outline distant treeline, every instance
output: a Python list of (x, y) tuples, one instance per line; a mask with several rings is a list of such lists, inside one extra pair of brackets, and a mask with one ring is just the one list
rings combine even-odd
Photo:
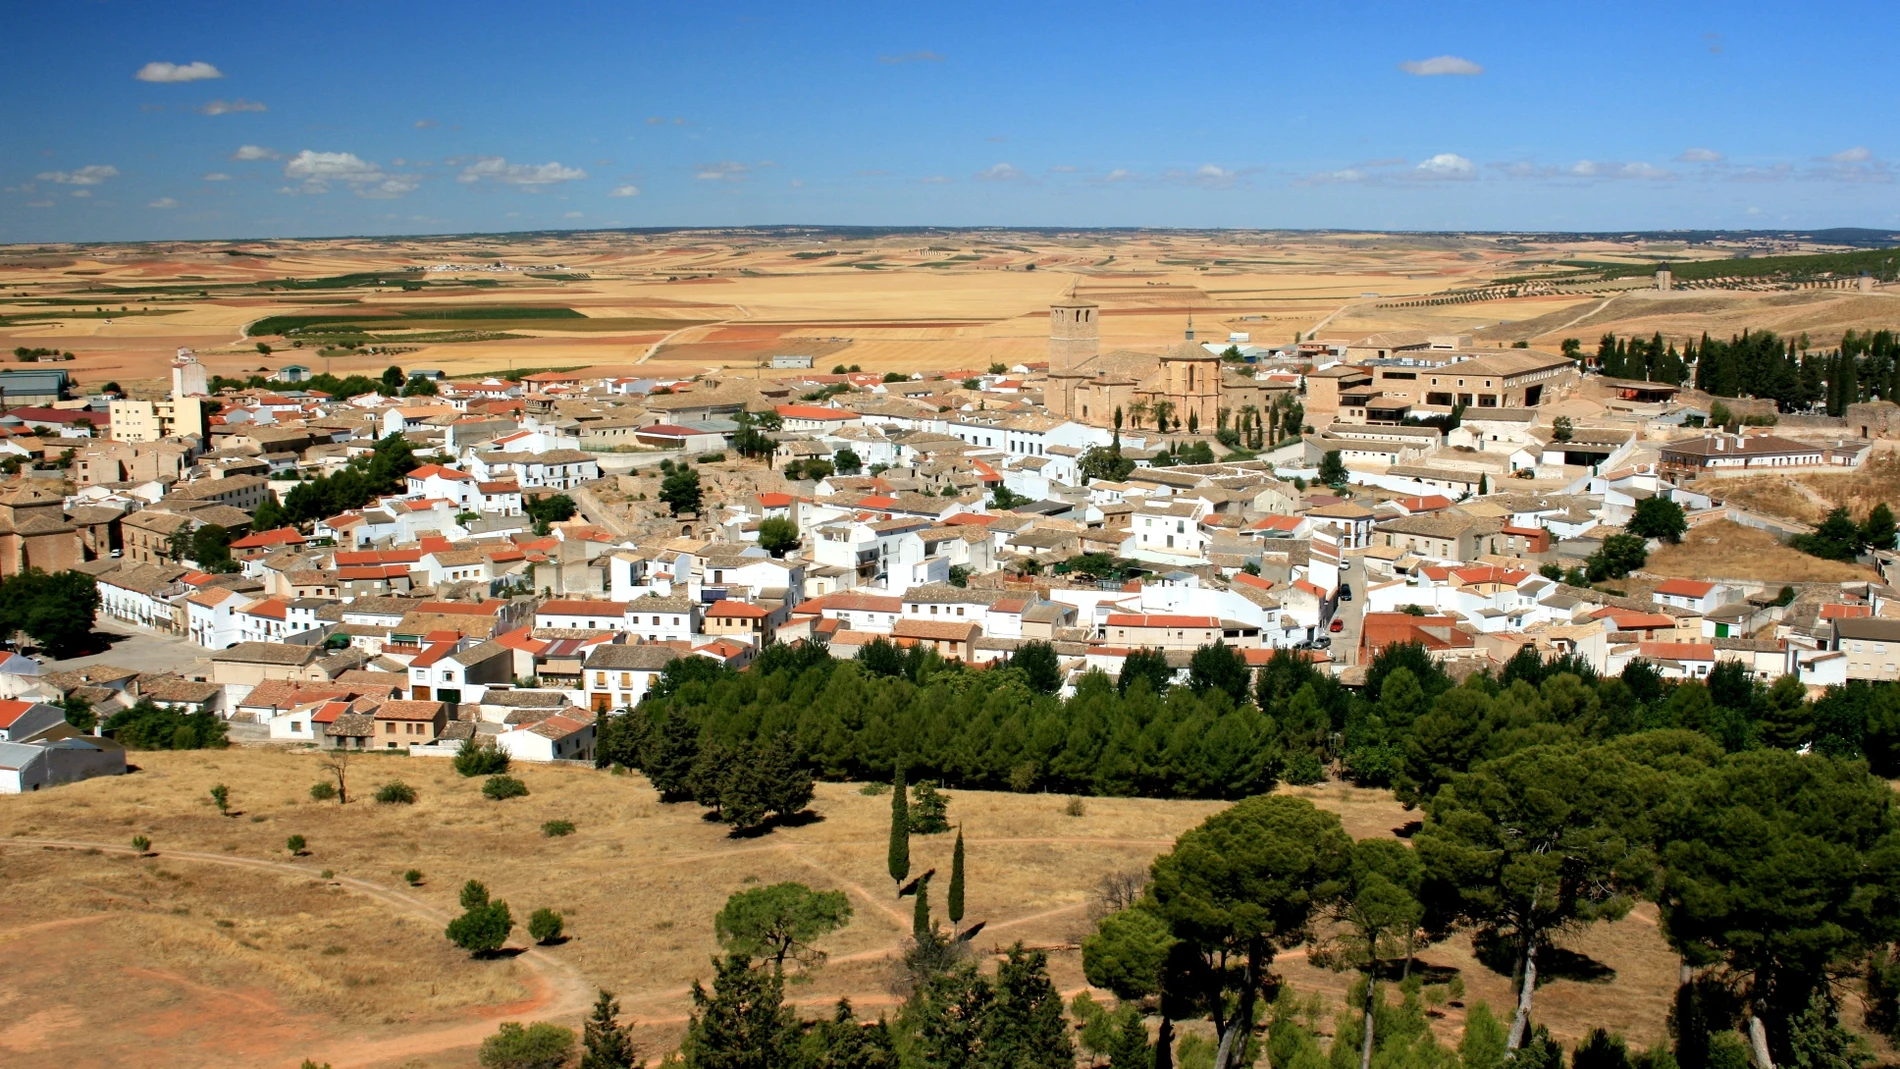
[(1453, 775), (1531, 745), (1602, 740), (1656, 729), (1687, 729), (1706, 735), (1729, 752), (1770, 746), (1865, 758), (1880, 776), (1900, 775), (1900, 684), (1851, 683), (1809, 703), (1799, 679), (1788, 676), (1767, 687), (1736, 662), (1722, 662), (1706, 682), (1665, 680), (1646, 662), (1636, 661), (1618, 676), (1600, 678), (1580, 661), (1544, 662), (1527, 649), (1495, 674), (1479, 673), (1458, 684), (1417, 645), (1390, 646), (1371, 663), (1363, 689), (1349, 689), (1289, 651), (1278, 651), (1254, 677), (1234, 648), (1217, 645), (1197, 650), (1186, 685), (1169, 686), (1170, 672), (1158, 651), (1133, 654), (1118, 681), (1096, 671), (1084, 676), (1071, 699), (1058, 699), (1053, 650), (1027, 642), (1008, 663), (981, 669), (943, 662), (925, 650), (903, 652), (878, 641), (852, 661), (835, 660), (819, 645), (768, 648), (744, 674), (697, 657), (677, 660), (633, 714), (603, 718), (599, 760), (645, 770), (650, 777), (685, 776), (700, 745), (754, 750), (789, 735), (799, 760), (825, 779), (879, 779), (903, 762), (914, 778), (976, 788), (1158, 797), (1239, 798), (1264, 791), (1278, 780), (1314, 783), (1331, 763), (1361, 785), (1393, 786), (1408, 803), (1426, 800)]
[(1593, 364), (1607, 376), (1683, 385), (1693, 368), (1693, 386), (1718, 397), (1750, 397), (1774, 400), (1782, 413), (1820, 408), (1829, 415), (1840, 416), (1849, 404), (1880, 399), (1900, 399), (1900, 340), (1892, 329), (1858, 331), (1849, 329), (1836, 349), (1812, 349), (1807, 334), (1785, 339), (1770, 331), (1746, 331), (1725, 341), (1705, 334), (1685, 342), (1680, 352), (1658, 332), (1648, 339), (1603, 334)]
[(1641, 263), (1602, 266), (1595, 269), (1603, 280), (1652, 275), (1659, 266), (1670, 270), (1674, 279), (1680, 281), (1701, 281), (1725, 278), (1773, 278), (1793, 282), (1810, 281), (1826, 277), (1856, 277), (1865, 272), (1883, 281), (1893, 281), (1900, 270), (1900, 249), (1883, 248), (1846, 252), (1788, 255), (1715, 260), (1673, 261), (1661, 264)]

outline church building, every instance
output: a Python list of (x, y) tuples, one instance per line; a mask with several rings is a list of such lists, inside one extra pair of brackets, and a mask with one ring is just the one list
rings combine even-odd
[(1191, 318), (1183, 341), (1159, 355), (1123, 350), (1101, 353), (1099, 347), (1100, 307), (1073, 294), (1050, 307), (1049, 380), (1044, 402), (1052, 416), (1094, 426), (1111, 427), (1119, 409), (1126, 428), (1213, 433), (1221, 415), (1223, 382), (1221, 360), (1195, 340)]

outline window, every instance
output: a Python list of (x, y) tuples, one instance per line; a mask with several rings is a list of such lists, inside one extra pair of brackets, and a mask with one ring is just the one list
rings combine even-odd
[(289, 723), (289, 731), (292, 733), (299, 733), (301, 730), (301, 722), (293, 721)]
[(385, 734), (395, 734), (396, 726), (394, 722), (385, 722)]

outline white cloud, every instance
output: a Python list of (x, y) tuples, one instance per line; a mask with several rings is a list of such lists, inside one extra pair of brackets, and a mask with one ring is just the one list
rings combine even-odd
[(222, 78), (224, 74), (208, 62), (199, 61), (183, 64), (154, 61), (146, 64), (136, 72), (135, 77), (142, 81), (160, 83), (175, 83)]
[(1586, 159), (1577, 162), (1567, 169), (1566, 173), (1579, 177), (1595, 177), (1604, 173), (1603, 165)]
[(1469, 179), (1475, 176), (1475, 165), (1468, 159), (1454, 153), (1442, 153), (1433, 156), (1418, 164), (1412, 173), (1417, 177), (1431, 179)]
[(578, 219), (583, 217), (583, 213), (579, 211), (571, 211), (564, 213), (563, 218), (570, 219)]
[(242, 112), (264, 112), (269, 110), (263, 103), (239, 98), (233, 101), (213, 100), (197, 108), (199, 112), (212, 116)]
[(1017, 180), (1022, 177), (1022, 173), (1019, 169), (1007, 162), (1001, 162), (979, 172), (975, 176), (978, 180), (987, 181), (1010, 181)]
[(1700, 147), (1691, 147), (1686, 149), (1676, 158), (1678, 162), (1701, 162), (1706, 163), (1719, 162), (1725, 159), (1724, 154), (1711, 149)]
[(898, 65), (915, 62), (943, 62), (946, 57), (933, 51), (927, 50), (918, 50), (900, 55), (887, 55), (879, 57), (879, 63), (887, 65)]
[(611, 197), (631, 197), (640, 195), (640, 189), (635, 185), (628, 184), (618, 186), (612, 189), (607, 195)]
[(231, 159), (241, 161), (276, 160), (282, 158), (281, 153), (269, 148), (256, 145), (247, 144), (242, 146), (231, 155)]
[(1672, 180), (1676, 178), (1675, 174), (1662, 168), (1656, 167), (1646, 162), (1637, 161), (1624, 164), (1616, 171), (1618, 177), (1645, 180)]
[(566, 167), (556, 162), (537, 165), (529, 164), (511, 164), (503, 157), (480, 157), (475, 163), (468, 165), (456, 179), (463, 183), (475, 183), (485, 179), (508, 185), (534, 187), (587, 178), (585, 170)]
[(161, 197), (148, 203), (147, 207), (155, 209), (174, 209), (179, 207), (179, 202), (169, 197)]
[(1048, 169), (1053, 173), (1077, 173), (1079, 169), (1072, 165), (1053, 165)]
[(38, 208), (44, 208), (53, 207), (56, 202), (50, 199), (45, 200), (27, 202), (27, 207)]
[(1856, 146), (1825, 157), (1827, 162), (1840, 163), (1859, 163), (1866, 162), (1872, 159), (1872, 152), (1866, 146)]
[(1441, 55), (1432, 58), (1402, 62), (1397, 66), (1401, 71), (1418, 76), (1474, 76), (1484, 73), (1484, 68), (1478, 64), (1460, 57), (1449, 55)]
[(232, 180), (232, 176), (221, 172), (211, 172), (202, 176), (202, 180), (215, 182)]
[(355, 191), (357, 196), (367, 199), (392, 199), (405, 195), (419, 187), (421, 179), (413, 175), (393, 175), (384, 178), (380, 181), (356, 187)]
[(1361, 182), (1367, 179), (1367, 174), (1356, 167), (1332, 171), (1316, 173), (1305, 180), (1307, 184), (1347, 184)]
[(69, 195), (75, 198), (88, 198), (92, 196), (91, 189), (74, 189)]
[(435, 127), (437, 124), (435, 120), (429, 119), (421, 119), (413, 122), (413, 128), (418, 129), (427, 129)]
[(916, 179), (917, 184), (943, 185), (948, 184), (954, 184), (955, 180), (949, 177), (940, 175), (934, 175)]
[(1120, 182), (1130, 180), (1135, 177), (1134, 173), (1127, 169), (1117, 167), (1104, 176), (1103, 180), (1107, 182)]
[(697, 180), (710, 181), (741, 181), (750, 168), (744, 164), (733, 161), (723, 161), (715, 163), (701, 165), (694, 175)]
[(108, 165), (89, 165), (70, 172), (63, 171), (43, 172), (37, 175), (38, 180), (82, 186), (95, 186), (121, 174), (115, 167)]
[(379, 165), (364, 160), (349, 152), (317, 152), (305, 149), (285, 164), (284, 174), (288, 177), (317, 182), (332, 180), (361, 183), (380, 181), (384, 176)]

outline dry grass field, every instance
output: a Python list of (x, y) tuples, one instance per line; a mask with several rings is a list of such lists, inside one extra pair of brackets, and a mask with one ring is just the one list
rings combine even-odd
[(1865, 581), (1878, 578), (1871, 568), (1813, 557), (1789, 547), (1768, 532), (1721, 520), (1700, 525), (1685, 533), (1680, 545), (1665, 545), (1650, 554), (1643, 570), (1656, 575), (1700, 579), (1746, 579), (1772, 583)]
[[(0, 984), (0, 1061), (12, 1067), (293, 1065), (306, 1056), (344, 1066), (468, 1065), (468, 1049), (503, 1019), (577, 1019), (596, 985), (617, 992), (652, 1055), (678, 1042), (692, 980), (709, 974), (713, 916), (730, 893), (786, 879), (849, 892), (857, 916), (823, 944), (831, 960), (791, 992), (809, 1015), (844, 994), (874, 1013), (892, 1008), (892, 957), (910, 928), (910, 902), (896, 900), (884, 866), (889, 800), (840, 783), (820, 785), (813, 823), (737, 840), (691, 805), (661, 806), (642, 778), (551, 767), (519, 770), (532, 795), (495, 804), (441, 762), (366, 754), (352, 765), (353, 792), (399, 777), (419, 790), (413, 807), (312, 801), (306, 790), (320, 776), (313, 755), (246, 748), (214, 753), (138, 754), (139, 773), (0, 801), (0, 876), (13, 891), (8, 960), (18, 964)], [(1091, 798), (1071, 817), (1061, 796), (951, 791), (950, 815), (967, 833), (970, 920), (987, 922), (977, 944), (988, 950), (1018, 940), (1051, 949), (1055, 981), (1067, 993), (1084, 987), (1075, 942), (1087, 928), (1092, 893), (1107, 874), (1139, 869), (1220, 803)], [(1539, 1018), (1567, 1041), (1604, 1022), (1644, 1044), (1660, 1039), (1676, 969), (1648, 911), (1574, 936), (1565, 943), (1597, 966), (1588, 980), (1556, 978), (1540, 993)], [(569, 942), (494, 961), (470, 961), (440, 936), (463, 880), (481, 878), (523, 921), (535, 907), (552, 906), (568, 918)], [(1332, 785), (1294, 790), (1340, 815), (1355, 837), (1390, 835), (1413, 818), (1385, 794)], [(1422, 952), (1426, 966), (1461, 971), (1471, 999), (1507, 1005), (1509, 981), (1477, 964), (1463, 938)], [(1309, 965), (1298, 951), (1282, 957), (1279, 969), (1296, 989), (1339, 999), (1350, 978)], [(950, 836), (915, 838), (912, 869), (948, 871)], [(206, 791), (228, 783), (235, 816), (219, 816)], [(547, 839), (539, 826), (552, 818), (574, 821), (574, 835)], [(150, 837), (155, 857), (132, 857), (126, 845), (135, 834)], [(309, 856), (290, 858), (284, 842), (293, 833), (307, 837)], [(1453, 1006), (1439, 1024), (1454, 1038), (1463, 1012)], [(110, 1024), (100, 1028), (100, 990), (112, 991)], [(402, 882), (410, 867), (426, 874), (420, 888)]]
[[(773, 353), (801, 353), (874, 371), (933, 371), (1039, 359), (1046, 353), (1047, 305), (1071, 290), (1103, 304), (1103, 346), (1157, 348), (1178, 339), (1190, 313), (1203, 339), (1244, 331), (1257, 342), (1281, 342), (1302, 331), (1344, 337), (1397, 327), (1472, 333), (1492, 345), (1524, 341), (1553, 348), (1566, 336), (1590, 340), (1602, 332), (1728, 335), (1749, 327), (1808, 334), (1827, 345), (1845, 328), (1890, 325), (1900, 314), (1894, 296), (1836, 291), (1659, 293), (1637, 289), (1395, 307), (1409, 300), (1542, 270), (1564, 259), (1638, 261), (1659, 257), (1731, 255), (1733, 249), (1665, 243), (1539, 242), (1496, 236), (1241, 232), (1081, 232), (1069, 234), (951, 231), (874, 236), (737, 230), (666, 234), (587, 233), (493, 237), (271, 241), (0, 249), (0, 347), (51, 347), (76, 353), (71, 369), (82, 383), (157, 390), (176, 346), (195, 347), (215, 373), (248, 374), (296, 362), (337, 372), (378, 371), (393, 360), (387, 353), (321, 355), (248, 334), (246, 326), (271, 315), (402, 315), (407, 322), (365, 324), (402, 366), (439, 368), (455, 375), (520, 368), (588, 366), (682, 376), (712, 367), (750, 368)], [(571, 308), (571, 318), (431, 319), (446, 308)], [(547, 268), (512, 271), (473, 269), (498, 262)], [(278, 347), (268, 358), (253, 349), (259, 339)]]

